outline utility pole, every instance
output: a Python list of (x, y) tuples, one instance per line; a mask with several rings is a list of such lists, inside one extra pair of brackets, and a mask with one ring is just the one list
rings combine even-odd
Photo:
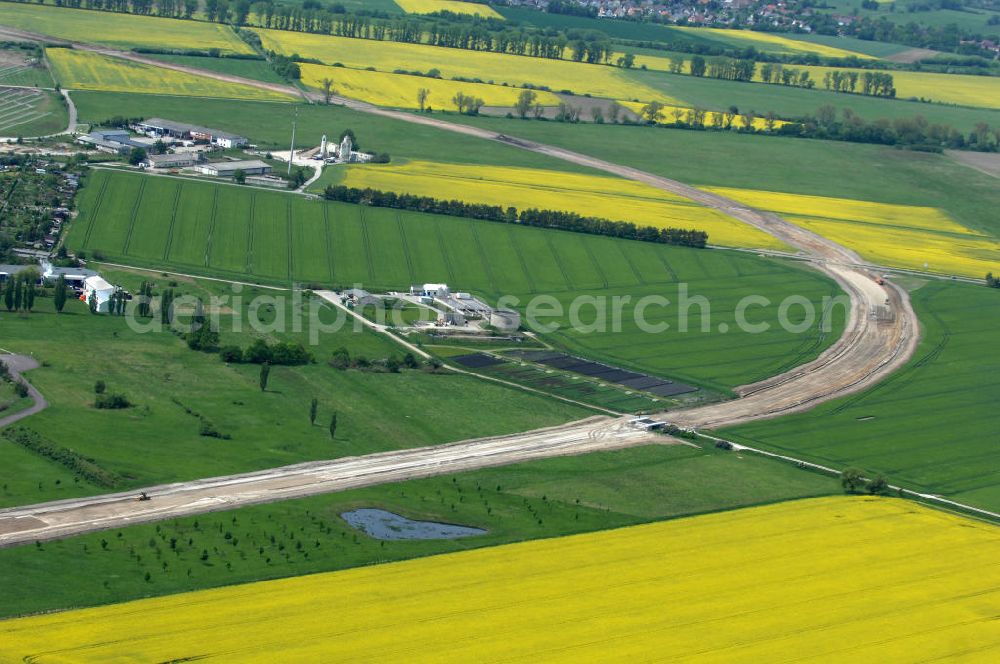
[(290, 151), (289, 155), (288, 174), (290, 177), (292, 169), (292, 164), (294, 157), (294, 153), (295, 137), (297, 121), (298, 110), (298, 106), (295, 106), (295, 111), (293, 119), (293, 125), (292, 130)]

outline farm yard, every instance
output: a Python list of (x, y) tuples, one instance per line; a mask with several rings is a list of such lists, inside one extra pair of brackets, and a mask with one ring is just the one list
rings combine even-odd
[[(339, 572), (200, 592), (0, 623), (0, 653), (10, 659), (102, 661), (117, 653), (158, 662), (197, 656), (207, 661), (282, 657), (359, 659), (374, 651), (389, 659), (412, 657), (413, 652), (433, 652), (440, 661), (504, 661), (519, 657), (578, 662), (582, 654), (601, 659), (669, 651), (672, 656), (750, 660), (810, 653), (817, 657), (852, 658), (863, 653), (884, 660), (947, 656), (957, 648), (985, 655), (997, 646), (989, 605), (996, 599), (997, 571), (985, 563), (1000, 541), (995, 527), (899, 501), (876, 498), (819, 498), (564, 538), (549, 539)], [(731, 563), (734, 559), (754, 566), (752, 575)], [(872, 560), (870, 542), (879, 541), (879, 558)], [(236, 619), (254, 629), (231, 629)]]
[(331, 181), (351, 187), (376, 189), (506, 207), (517, 200), (519, 209), (533, 208), (562, 210), (614, 220), (628, 220), (638, 224), (658, 227), (693, 228), (708, 232), (711, 244), (726, 246), (781, 249), (785, 246), (771, 236), (687, 199), (644, 184), (607, 176), (575, 174), (537, 169), (463, 165), (437, 162), (412, 161), (401, 165), (353, 165), (341, 170), (329, 169), (329, 175), (312, 187), (319, 193)]
[[(481, 98), (487, 106), (514, 106), (521, 90), (505, 86), (440, 79), (427, 77), (303, 63), (301, 67), (303, 83), (319, 90), (324, 79), (333, 80), (333, 89), (336, 94), (382, 106), (413, 109), (419, 108), (417, 90), (424, 89), (429, 91), (425, 106), (435, 109), (455, 110), (453, 99), (457, 93)], [(544, 106), (556, 106), (561, 101), (555, 94), (538, 90), (536, 102)]]
[(63, 101), (58, 94), (48, 91), (25, 88), (0, 86), (0, 136), (14, 137), (19, 136), (35, 136), (56, 133), (66, 128), (68, 114)]
[[(821, 300), (839, 292), (834, 283), (805, 267), (729, 252), (689, 249), (490, 222), (308, 200), (291, 195), (146, 176), (95, 172), (78, 203), (82, 213), (67, 238), (71, 249), (137, 265), (273, 283), (360, 284), (371, 290), (393, 290), (424, 282), (447, 283), (494, 298), (514, 294), (524, 302), (536, 294), (554, 295), (562, 304), (562, 314), (547, 320), (562, 327), (553, 337), (570, 350), (626, 368), (637, 368), (723, 392), (817, 356), (839, 334), (844, 308), (835, 306), (827, 322)], [(788, 333), (774, 323), (766, 333), (738, 333), (734, 307), (744, 295), (763, 292), (776, 301), (796, 293), (816, 303), (814, 328), (803, 334)], [(670, 330), (655, 335), (642, 332), (632, 312), (644, 295), (664, 295), (675, 302), (682, 286), (710, 300), (711, 331), (702, 330), (702, 318), (695, 318), (689, 331), (678, 330), (679, 310), (652, 306), (643, 316), (651, 323), (669, 322)], [(579, 295), (627, 296), (620, 333), (568, 330), (569, 303)], [(761, 319), (776, 322), (776, 307), (760, 313)], [(713, 331), (724, 323), (730, 332), (724, 334)]]
[(286, 94), (214, 79), (204, 78), (196, 75), (103, 55), (92, 52), (61, 48), (48, 48), (46, 54), (52, 66), (55, 77), (64, 88), (75, 89), (181, 95), (187, 96), (282, 101), (291, 101), (295, 98)]
[(83, 41), (122, 49), (149, 48), (207, 50), (215, 48), (226, 54), (252, 54), (252, 49), (238, 38), (228, 26), (213, 23), (60, 7), (33, 4), (4, 2), (2, 21), (6, 26), (70, 41)]

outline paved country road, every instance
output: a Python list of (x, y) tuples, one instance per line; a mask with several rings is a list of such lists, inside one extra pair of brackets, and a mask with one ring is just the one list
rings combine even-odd
[[(600, 170), (687, 197), (766, 232), (796, 248), (811, 264), (837, 281), (850, 298), (848, 321), (841, 337), (815, 360), (761, 382), (736, 388), (740, 399), (663, 414), (662, 418), (691, 429), (714, 428), (806, 410), (822, 402), (868, 388), (907, 362), (916, 347), (920, 330), (906, 292), (893, 284), (878, 285), (878, 273), (848, 249), (785, 221), (780, 217), (677, 181), (568, 150), (413, 113), (379, 108), (362, 102), (338, 98), (338, 103), (355, 110), (498, 142)], [(281, 468), (248, 474), (149, 488), (150, 502), (135, 502), (133, 493), (70, 500), (0, 511), (0, 546), (191, 514), (332, 491), (555, 456), (647, 444), (656, 438), (629, 423), (627, 418), (599, 418), (528, 433)], [(105, 54), (267, 89), (301, 94), (301, 90), (178, 65), (167, 65), (138, 55), (102, 48), (78, 45)], [(892, 314), (875, 319), (871, 313), (886, 308)]]
[(14, 380), (23, 380), (28, 389), (28, 393), (33, 401), (33, 405), (26, 409), (7, 416), (0, 415), (0, 429), (19, 421), (43, 410), (48, 407), (48, 403), (41, 394), (27, 379), (22, 377), (22, 373), (40, 367), (39, 363), (32, 357), (20, 355), (8, 354), (0, 356), (0, 363), (4, 363), (9, 369)]

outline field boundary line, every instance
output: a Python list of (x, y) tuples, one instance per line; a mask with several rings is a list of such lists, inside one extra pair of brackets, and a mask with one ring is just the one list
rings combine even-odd
[[(725, 443), (732, 446), (732, 450), (736, 452), (748, 452), (793, 464), (802, 469), (807, 469), (839, 477), (841, 472), (831, 467), (787, 455), (749, 446), (710, 434), (694, 431), (693, 435), (718, 443)], [(887, 484), (888, 490), (897, 492), (901, 497), (911, 497), (922, 501), (934, 503), (946, 509), (951, 508), (967, 512), (991, 522), (1000, 522), (1000, 513), (951, 500), (935, 494), (925, 493), (892, 484)], [(864, 481), (869, 482), (872, 478), (863, 477)]]
[(518, 258), (519, 263), (524, 273), (525, 277), (530, 289), (530, 293), (535, 294), (539, 291), (525, 259), (523, 249), (520, 245), (516, 235), (512, 233), (510, 225), (506, 225), (508, 238), (513, 249)]
[(88, 219), (88, 226), (84, 236), (83, 248), (89, 248), (93, 230), (97, 223), (99, 217), (99, 213), (102, 206), (105, 193), (111, 176), (105, 176), (97, 195), (97, 200), (93, 208), (93, 212)]
[(328, 271), (331, 282), (335, 282), (335, 264), (333, 256), (333, 249), (332, 238), (329, 215), (329, 203), (324, 200), (323, 210), (325, 241)]
[(669, 283), (678, 283), (679, 279), (676, 273), (665, 256), (664, 256), (663, 252), (657, 251), (656, 254), (661, 263), (667, 272), (671, 277), (672, 281)]
[(286, 200), (286, 220), (287, 266), (287, 278), (292, 281), (293, 267), (293, 243), (294, 243), (292, 227), (292, 198)]
[(619, 252), (625, 261), (629, 266), (636, 280), (638, 285), (643, 286), (649, 285), (649, 282), (643, 278), (640, 272), (629, 255), (624, 250), (622, 243), (616, 243)]
[(365, 254), (366, 264), (369, 277), (374, 284), (375, 276), (371, 245), (370, 243), (366, 215), (364, 206), (359, 206), (359, 214), (362, 237), (362, 242)]
[(499, 293), (500, 291), (497, 286), (494, 273), (493, 268), (488, 255), (484, 248), (479, 232), (479, 225), (478, 221), (471, 224), (473, 237), (491, 288), (494, 293)]
[(606, 289), (609, 287), (607, 277), (603, 270), (597, 261), (590, 243), (581, 237), (580, 240), (584, 247), (594, 269), (602, 283), (602, 287)]
[(171, 217), (165, 242), (162, 254), (162, 260), (166, 261), (169, 260), (169, 252), (172, 245), (174, 230), (178, 211), (180, 203), (181, 192), (184, 182), (178, 182), (175, 190), (173, 203), (171, 213)]
[(137, 193), (136, 198), (133, 204), (129, 225), (123, 245), (122, 253), (127, 256), (136, 221), (142, 201), (147, 180), (143, 179), (140, 183), (139, 191)]
[(578, 290), (574, 282), (570, 277), (561, 258), (552, 241), (552, 233), (545, 233), (546, 244), (566, 284), (568, 290), (573, 291)]
[(442, 222), (439, 220), (435, 220), (435, 233), (436, 237), (449, 280), (452, 283), (456, 283), (455, 275), (450, 256), (441, 230)]
[(213, 197), (211, 217), (208, 233), (206, 240), (206, 245), (204, 261), (205, 267), (211, 267), (211, 262), (212, 248), (217, 220), (217, 216), (219, 192), (219, 187), (213, 187)]
[[(202, 275), (198, 274), (181, 272), (169, 269), (161, 269), (149, 268), (122, 263), (117, 263), (105, 261), (98, 261), (101, 265), (109, 267), (146, 272), (161, 275), (176, 276), (193, 279), (211, 281), (221, 283), (233, 284), (255, 288), (260, 288), (278, 291), (290, 291), (291, 287), (282, 287), (250, 282)], [(191, 265), (196, 269), (198, 266)]]
[(404, 255), (411, 284), (416, 283), (416, 273), (414, 269), (405, 228), (405, 224), (403, 223), (401, 213), (397, 210), (395, 214), (397, 224), (403, 248)]
[(252, 192), (251, 195), (249, 220), (247, 226), (247, 242), (245, 260), (245, 267), (248, 274), (253, 274), (253, 261), (254, 233), (256, 209), (256, 192)]

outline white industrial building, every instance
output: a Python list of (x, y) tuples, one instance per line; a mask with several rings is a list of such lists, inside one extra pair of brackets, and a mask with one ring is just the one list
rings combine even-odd
[(209, 162), (198, 167), (198, 170), (203, 174), (216, 177), (232, 177), (237, 171), (242, 170), (245, 175), (262, 175), (269, 174), (272, 170), (272, 166), (260, 160), (239, 160), (237, 161), (227, 161)]
[(145, 168), (159, 169), (180, 168), (190, 167), (196, 165), (200, 160), (200, 156), (196, 153), (176, 153), (172, 154), (148, 154), (145, 160), (139, 164)]
[(110, 309), (110, 300), (117, 289), (100, 276), (93, 276), (85, 279), (81, 300), (89, 304), (92, 294), (96, 299), (97, 306), (96, 311), (99, 313), (108, 313)]

